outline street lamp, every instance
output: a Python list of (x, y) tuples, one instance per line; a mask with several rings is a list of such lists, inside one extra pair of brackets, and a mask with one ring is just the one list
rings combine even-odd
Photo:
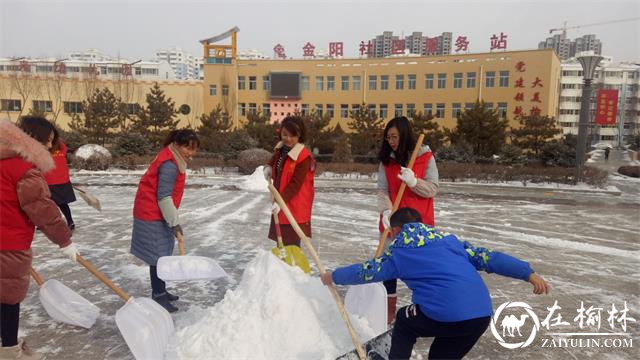
[(582, 93), (577, 144), (576, 167), (576, 178), (578, 183), (582, 177), (582, 168), (585, 160), (586, 144), (587, 130), (590, 114), (590, 101), (592, 89), (591, 84), (595, 70), (598, 65), (603, 58), (602, 56), (592, 55), (578, 56), (577, 58), (583, 69), (583, 79), (584, 83)]

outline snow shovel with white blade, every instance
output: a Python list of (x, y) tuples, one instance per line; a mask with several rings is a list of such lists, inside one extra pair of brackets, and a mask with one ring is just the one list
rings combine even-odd
[(77, 293), (55, 279), (44, 281), (42, 277), (31, 267), (30, 272), (32, 277), (39, 287), (39, 295), (40, 301), (44, 308), (51, 318), (58, 321), (88, 329), (92, 327), (98, 317), (100, 312), (99, 308)]
[(132, 298), (116, 285), (90, 263), (79, 255), (77, 255), (77, 261), (118, 295), (127, 303), (117, 311), (115, 317), (115, 322), (130, 350), (136, 359), (163, 359), (165, 351), (170, 339), (174, 334), (174, 323), (166, 309), (150, 298)]
[[(356, 314), (364, 316), (372, 327), (379, 334), (386, 331), (387, 323), (387, 296), (386, 291), (380, 291), (380, 287), (385, 288), (382, 286), (372, 286), (362, 287), (362, 285), (350, 286), (345, 297), (345, 301), (350, 312)], [(414, 164), (420, 149), (424, 140), (424, 134), (420, 134), (407, 167), (411, 169)], [(374, 257), (377, 258), (381, 256), (384, 249), (385, 242), (390, 231), (387, 227), (382, 234)], [(406, 183), (402, 182), (392, 208), (392, 214), (398, 209), (406, 188)], [(384, 309), (377, 311), (373, 308), (378, 308), (380, 303), (384, 303)], [(361, 302), (356, 299), (369, 299), (369, 301)], [(363, 308), (356, 308), (361, 305)], [(384, 323), (384, 327), (379, 326)], [(354, 301), (347, 301), (351, 299)]]
[(100, 202), (96, 197), (82, 189), (76, 186), (72, 186), (78, 192), (80, 196), (87, 204), (100, 212), (101, 212), (101, 206)]
[(164, 256), (159, 258), (157, 264), (157, 273), (159, 278), (165, 281), (205, 280), (211, 280), (228, 276), (224, 269), (213, 259), (207, 257), (197, 256), (185, 256), (185, 251), (182, 234), (178, 234), (177, 237), (180, 256)]
[[(268, 186), (275, 200), (278, 204), (296, 233), (307, 248), (314, 260), (321, 275), (325, 273), (326, 271), (310, 241), (300, 227), (276, 188), (270, 182)], [(359, 341), (358, 337), (350, 321), (349, 316), (336, 289), (333, 285), (328, 286), (328, 287), (332, 296), (347, 327), (349, 334), (358, 354), (360, 360), (365, 360), (366, 356), (362, 345)]]

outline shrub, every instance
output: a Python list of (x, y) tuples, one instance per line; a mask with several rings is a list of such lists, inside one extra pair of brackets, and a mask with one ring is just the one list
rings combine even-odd
[(68, 153), (70, 154), (75, 152), (79, 147), (88, 143), (87, 138), (83, 135), (77, 132), (60, 131), (60, 136), (64, 143), (66, 144)]
[(349, 137), (343, 133), (340, 137), (336, 145), (332, 158), (332, 162), (347, 163), (352, 163), (353, 161), (350, 142), (349, 141)]
[(76, 156), (72, 156), (72, 167), (76, 169), (81, 170), (100, 171), (107, 170), (111, 166), (112, 162), (112, 158), (108, 156), (101, 154), (95, 154), (90, 156), (86, 159)]
[(437, 160), (447, 161), (451, 161), (465, 163), (473, 163), (476, 159), (473, 153), (471, 146), (465, 143), (460, 143), (458, 144), (453, 144), (449, 146), (440, 148), (437, 153)]
[(500, 157), (498, 162), (504, 164), (508, 165), (521, 164), (524, 162), (524, 158), (522, 154), (522, 149), (512, 144), (506, 144), (502, 146), (501, 151)]
[(116, 140), (113, 147), (113, 151), (117, 156), (138, 155), (147, 155), (151, 150), (151, 145), (147, 139), (139, 133), (135, 132), (125, 132), (120, 134)]
[(251, 137), (245, 130), (236, 130), (228, 134), (227, 140), (229, 149), (224, 155), (225, 160), (237, 158), (240, 152), (248, 149), (255, 148), (258, 144), (256, 140)]
[(257, 148), (245, 150), (239, 153), (237, 161), (237, 165), (240, 173), (245, 174), (252, 174), (258, 166), (266, 164), (271, 158), (271, 153), (263, 149)]
[(540, 154), (540, 160), (545, 164), (549, 166), (574, 167), (576, 163), (576, 158), (575, 148), (573, 148), (563, 141), (556, 141), (545, 144), (541, 149)]

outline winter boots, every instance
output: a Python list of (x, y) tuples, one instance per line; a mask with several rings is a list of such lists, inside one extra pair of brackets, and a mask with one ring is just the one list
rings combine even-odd
[(390, 324), (395, 321), (396, 315), (397, 295), (395, 294), (389, 294), (387, 297), (387, 305), (388, 317), (387, 319), (388, 325), (392, 325)]
[(168, 301), (172, 301), (171, 302), (179, 300), (179, 296), (172, 294), (167, 291), (166, 294), (167, 292), (167, 297)]
[(25, 339), (21, 339), (17, 345), (10, 347), (0, 347), (0, 360), (11, 360), (15, 359), (26, 360), (38, 360), (42, 359), (42, 355), (38, 353), (31, 351), (27, 346), (24, 340)]
[[(170, 303), (169, 296), (170, 295), (166, 292), (165, 292), (161, 294), (152, 294), (152, 299), (167, 310), (169, 313), (173, 313), (179, 310), (178, 309), (177, 307)], [(172, 298), (177, 298), (177, 296), (171, 294)]]

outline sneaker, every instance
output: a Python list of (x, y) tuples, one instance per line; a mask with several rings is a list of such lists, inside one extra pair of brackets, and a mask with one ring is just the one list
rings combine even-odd
[(178, 308), (169, 302), (168, 297), (166, 292), (158, 295), (152, 295), (152, 299), (167, 310), (169, 313), (173, 313), (179, 310), (178, 309)]

